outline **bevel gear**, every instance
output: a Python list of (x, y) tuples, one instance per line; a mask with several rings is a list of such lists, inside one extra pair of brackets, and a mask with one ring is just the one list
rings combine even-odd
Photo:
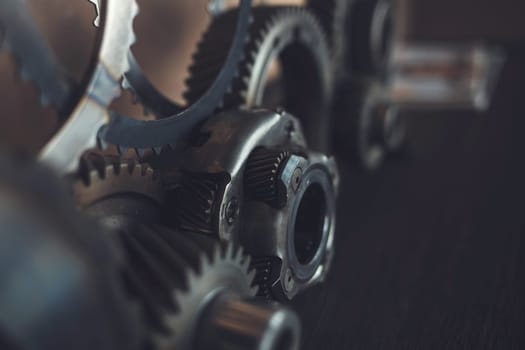
[[(180, 106), (169, 100), (149, 82), (138, 63), (129, 52), (129, 59), (131, 67), (123, 82), (126, 88), (130, 88), (144, 106), (158, 115), (159, 119), (147, 121), (128, 118), (113, 113), (109, 124), (102, 127), (99, 134), (100, 138), (105, 142), (118, 145), (122, 148), (135, 148), (140, 153), (150, 149), (158, 153), (165, 146), (176, 146), (189, 140), (187, 138), (193, 128), (210, 116), (218, 108), (222, 105), (225, 93), (231, 88), (232, 80), (238, 73), (238, 65), (243, 57), (249, 25), (251, 21), (251, 0), (241, 0), (238, 10), (223, 13), (214, 18), (209, 28), (209, 32), (221, 33), (224, 39), (206, 47), (209, 53), (208, 58), (213, 60), (213, 74), (197, 100), (192, 101), (186, 106)], [(203, 48), (207, 42), (205, 34), (198, 46)], [(228, 51), (224, 53), (224, 46), (230, 47)]]
[[(344, 87), (340, 108), (345, 114), (341, 124), (341, 129), (336, 135), (338, 140), (347, 151), (357, 160), (359, 165), (369, 171), (376, 170), (382, 163), (387, 155), (400, 152), (404, 144), (407, 130), (406, 120), (399, 107), (391, 103), (384, 87), (379, 84), (364, 84), (357, 81), (352, 84)], [(347, 99), (346, 94), (352, 95)]]
[[(238, 68), (239, 73), (233, 82), (231, 91), (227, 93), (224, 102), (224, 109), (244, 106), (248, 108), (259, 107), (282, 107), (291, 113), (298, 116), (303, 124), (307, 139), (312, 148), (319, 150), (327, 150), (330, 130), (330, 115), (332, 88), (332, 76), (329, 47), (322, 29), (316, 18), (306, 8), (283, 6), (258, 6), (253, 9), (253, 23), (250, 28), (249, 41), (245, 48), (244, 57)], [(211, 77), (208, 51), (210, 46), (215, 46), (222, 33), (210, 30), (204, 37), (190, 69), (193, 73), (187, 81), (188, 88), (184, 95), (187, 100), (191, 102), (201, 95), (204, 87), (208, 85)], [(281, 82), (285, 87), (282, 101), (269, 101), (269, 72), (274, 62), (281, 63)]]

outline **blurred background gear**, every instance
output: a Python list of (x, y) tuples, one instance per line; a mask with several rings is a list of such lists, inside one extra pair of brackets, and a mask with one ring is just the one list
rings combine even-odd
[(118, 348), (139, 349), (139, 335), (142, 331), (134, 305), (121, 283), (122, 256), (113, 241), (109, 240), (104, 229), (75, 212), (73, 204), (55, 174), (28, 161), (2, 155), (0, 165), (0, 238), (2, 242), (0, 246), (0, 343), (4, 349), (113, 349)]
[[(519, 19), (521, 2), (456, 1), (316, 0), (149, 1), (87, 0), (67, 4), (62, 0), (0, 0), (0, 40), (0, 95), (3, 99), (0, 148), (21, 152), (0, 162), (0, 233), (0, 349), (68, 348), (182, 349), (252, 349), (523, 348), (524, 268), (522, 226), (524, 170), (519, 161), (523, 148), (522, 91), (525, 29)], [(60, 175), (51, 175), (26, 159), (41, 155)], [(338, 160), (325, 152), (336, 142)], [(375, 171), (369, 173), (356, 171), (356, 165)]]
[[(330, 148), (328, 136), (331, 128), (331, 119), (330, 114), (332, 90), (332, 74), (330, 66), (330, 52), (325, 36), (318, 22), (307, 9), (298, 7), (258, 6), (253, 9), (253, 22), (250, 28), (249, 40), (244, 49), (244, 58), (238, 68), (239, 72), (232, 84), (231, 91), (225, 96), (223, 109), (233, 108), (241, 106), (248, 108), (260, 107), (273, 108), (280, 107), (298, 117), (301, 121), (309, 144), (313, 149), (325, 151)], [(194, 72), (187, 81), (188, 89), (183, 96), (191, 102), (201, 95), (203, 88), (209, 85), (208, 80), (215, 75), (213, 67), (210, 63), (209, 49), (217, 44), (220, 54), (220, 38), (223, 34), (219, 31), (210, 30), (205, 36), (190, 70)]]

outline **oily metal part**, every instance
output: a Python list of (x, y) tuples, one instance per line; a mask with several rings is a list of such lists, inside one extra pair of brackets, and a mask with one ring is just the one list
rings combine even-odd
[(103, 233), (100, 227), (77, 212), (60, 178), (44, 167), (32, 161), (2, 155), (0, 157), (0, 235), (2, 242), (0, 249), (2, 288), (0, 323), (0, 333), (12, 340), (13, 346), (7, 349), (26, 349), (30, 348), (48, 350), (60, 348), (91, 349), (138, 349), (139, 335), (142, 331), (135, 305), (122, 287), (120, 271), (123, 265), (121, 252), (111, 239)]
[[(191, 148), (180, 157), (182, 169), (192, 181), (187, 185), (183, 180), (181, 186), (179, 225), (185, 229), (200, 234), (211, 235), (226, 241), (242, 244), (254, 258), (277, 257), (280, 265), (272, 268), (278, 278), (268, 282), (275, 292), (272, 296), (278, 299), (291, 299), (298, 293), (323, 280), (329, 268), (332, 255), (335, 226), (335, 201), (338, 185), (338, 172), (334, 159), (308, 150), (299, 121), (290, 115), (263, 109), (250, 112), (246, 111), (225, 112), (209, 120), (200, 131), (209, 136), (204, 144)], [(310, 201), (309, 205), (318, 219), (313, 225), (320, 230), (310, 233), (314, 236), (304, 259), (297, 257), (302, 253), (295, 250), (295, 223), (301, 203), (312, 187), (319, 193), (320, 202)], [(274, 193), (271, 181), (276, 175), (284, 190), (284, 201), (268, 199), (268, 195)], [(269, 150), (268, 157), (252, 158), (253, 152), (260, 148)], [(267, 190), (262, 197), (257, 195)]]
[(67, 74), (59, 63), (37, 27), (28, 4), (26, 0), (1, 0), (0, 5), (0, 32), (4, 35), (0, 42), (1, 49), (13, 54), (19, 63), (19, 74), (21, 79), (33, 82), (38, 88), (40, 95), (40, 103), (44, 106), (51, 105), (56, 108), (61, 116), (68, 112), (69, 101), (74, 90), (72, 79)]
[[(231, 91), (226, 94), (224, 108), (235, 108), (243, 105), (248, 108), (259, 107), (282, 107), (300, 118), (310, 146), (317, 150), (326, 150), (330, 131), (330, 114), (332, 90), (332, 76), (329, 46), (321, 26), (309, 10), (300, 7), (282, 6), (258, 6), (253, 9), (254, 21), (250, 29), (250, 37), (245, 49), (244, 59), (240, 63), (238, 76), (234, 79)], [(279, 62), (281, 66), (281, 82), (286, 88), (283, 99), (275, 105), (265, 99), (265, 95), (269, 90), (269, 72), (274, 62)], [(184, 95), (189, 102), (193, 101), (201, 95), (202, 86), (207, 86), (208, 75), (196, 74), (188, 79), (188, 89)], [(190, 71), (197, 72), (206, 70), (209, 64), (207, 55), (197, 53)], [(220, 33), (208, 33), (206, 45), (201, 45), (200, 50), (205, 51), (207, 46), (213, 45)]]
[(109, 117), (107, 108), (114, 98), (118, 97), (120, 93), (120, 80), (125, 72), (129, 69), (127, 54), (135, 39), (132, 26), (134, 18), (138, 12), (138, 7), (135, 0), (108, 0), (101, 3), (101, 25), (98, 36), (97, 51), (98, 56), (90, 74), (91, 78), (83, 89), (82, 96), (76, 105), (67, 121), (40, 153), (40, 159), (63, 174), (69, 173), (75, 170), (81, 155), (86, 150), (96, 146), (96, 136), (100, 127), (109, 121)]
[[(194, 127), (211, 115), (221, 105), (225, 94), (231, 86), (232, 79), (237, 73), (238, 65), (243, 56), (244, 48), (251, 19), (251, 0), (241, 0), (238, 10), (235, 30), (229, 51), (224, 60), (218, 73), (207, 87), (205, 92), (198, 100), (186, 107), (181, 107), (167, 100), (145, 77), (138, 64), (132, 59), (132, 70), (126, 76), (126, 86), (131, 86), (138, 97), (146, 107), (153, 110), (163, 108), (156, 112), (161, 119), (150, 121), (142, 121), (129, 118), (113, 113), (109, 124), (102, 127), (99, 134), (100, 138), (105, 142), (118, 145), (122, 148), (134, 148), (140, 151), (151, 149), (157, 151), (164, 146), (174, 146), (186, 140), (187, 136)], [(220, 17), (229, 15), (225, 13), (215, 18), (211, 25), (216, 31), (221, 29), (213, 27), (215, 22), (220, 21)]]

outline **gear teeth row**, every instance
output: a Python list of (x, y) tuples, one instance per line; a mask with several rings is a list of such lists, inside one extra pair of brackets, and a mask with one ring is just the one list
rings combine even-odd
[(161, 203), (164, 197), (164, 193), (161, 180), (154, 170), (148, 164), (142, 163), (132, 159), (122, 161), (119, 157), (103, 155), (91, 152), (82, 157), (76, 179), (78, 180), (73, 183), (73, 191), (78, 206), (85, 208), (98, 201), (116, 194), (131, 193), (138, 194), (150, 199), (157, 203)]
[(13, 55), (18, 65), (18, 74), (21, 81), (32, 84), (37, 88), (41, 106), (46, 107), (51, 106), (56, 109), (61, 117), (69, 107), (69, 100), (74, 89), (72, 80), (60, 65), (54, 53), (40, 33), (31, 14), (31, 11), (25, 1), (3, 1), (0, 13), (0, 49)]
[(349, 15), (350, 8), (354, 0), (350, 1), (346, 0), (309, 0), (307, 5), (317, 17), (326, 34), (326, 36), (331, 48), (335, 70), (338, 71), (343, 67), (340, 67), (344, 60), (347, 49), (347, 44), (345, 40), (346, 22)]
[(267, 300), (272, 300), (273, 298), (271, 290), (273, 281), (272, 280), (273, 264), (272, 258), (268, 257), (269, 258), (264, 257), (260, 258), (252, 258), (251, 268), (255, 271), (255, 276), (253, 282), (259, 288), (256, 296), (263, 298)]
[(178, 200), (177, 213), (178, 225), (181, 230), (195, 232), (213, 236), (216, 232), (214, 217), (215, 210), (218, 210), (217, 203), (221, 188), (219, 181), (211, 176), (200, 176), (192, 174), (183, 178)]
[[(290, 154), (288, 151), (275, 151), (260, 147), (254, 150), (248, 159), (244, 175), (245, 186), (248, 197), (253, 200), (264, 202), (275, 207), (279, 207), (283, 202), (283, 192), (279, 187), (279, 174), (289, 158)], [(284, 196), (286, 196), (286, 189), (284, 189)]]
[(249, 272), (250, 260), (243, 255), (242, 248), (235, 249), (231, 244), (225, 247), (217, 245), (216, 240), (189, 233), (182, 233), (159, 226), (148, 227), (144, 226), (133, 232), (121, 232), (120, 236), (130, 264), (124, 275), (129, 292), (143, 304), (145, 313), (144, 317), (153, 335), (149, 341), (151, 346), (157, 346), (162, 349), (176, 341), (177, 337), (188, 335), (175, 333), (175, 329), (181, 330), (185, 328), (182, 322), (188, 322), (187, 317), (197, 317), (198, 313), (193, 310), (191, 305), (192, 290), (198, 290), (200, 284), (208, 278), (207, 273), (213, 272), (214, 267), (223, 264), (227, 264), (239, 270), (245, 277), (249, 296), (254, 296), (257, 290), (252, 287), (255, 272)]
[(236, 27), (236, 23), (235, 19), (238, 15), (238, 10), (234, 9), (219, 15), (214, 19), (210, 26), (201, 39), (193, 56), (193, 62), (205, 62), (207, 69), (201, 69), (201, 66), (197, 67), (192, 65), (189, 69), (189, 71), (197, 74), (191, 74), (186, 81), (186, 86), (193, 88), (186, 91), (183, 96), (188, 104), (195, 103), (207, 90), (218, 75), (227, 56), (229, 51), (223, 49), (230, 46)]

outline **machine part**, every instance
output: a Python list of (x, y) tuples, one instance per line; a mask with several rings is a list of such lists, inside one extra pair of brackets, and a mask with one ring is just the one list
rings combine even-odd
[[(121, 175), (129, 167), (124, 163), (113, 163), (111, 159), (92, 154), (88, 173), (93, 180), (87, 188), (82, 188), (81, 192), (90, 191), (89, 204), (83, 208), (85, 212), (97, 218), (111, 230), (118, 232), (126, 253), (128, 265), (124, 275), (128, 290), (143, 306), (144, 319), (149, 329), (149, 335), (146, 340), (145, 348), (168, 349), (230, 349), (233, 343), (239, 349), (278, 349), (281, 344), (287, 345), (282, 349), (298, 349), (300, 334), (299, 321), (293, 312), (271, 305), (256, 304), (247, 300), (255, 295), (257, 289), (252, 286), (254, 272), (249, 272), (250, 259), (242, 254), (242, 248), (234, 249), (233, 244), (220, 246), (215, 239), (177, 231), (158, 225), (159, 219), (150, 220), (142, 213), (158, 209), (157, 199), (150, 187), (152, 179), (149, 175), (143, 176), (139, 173), (135, 176)], [(85, 185), (86, 174), (82, 174), (75, 188)], [(120, 174), (114, 173), (115, 169), (120, 169)], [(119, 180), (127, 183), (119, 186)]]
[[(300, 118), (304, 128), (307, 140), (312, 148), (318, 150), (327, 150), (330, 131), (330, 116), (332, 89), (332, 76), (329, 47), (322, 28), (314, 16), (306, 8), (294, 7), (258, 6), (253, 9), (254, 21), (250, 29), (250, 40), (245, 48), (244, 57), (239, 66), (239, 73), (233, 82), (231, 90), (224, 99), (224, 109), (242, 106), (249, 108), (261, 106), (271, 108), (282, 107)], [(194, 101), (203, 93), (203, 87), (207, 87), (214, 74), (201, 74), (197, 72), (210, 71), (209, 48), (217, 42), (222, 34), (218, 31), (209, 31), (205, 36), (191, 68), (193, 73), (187, 81), (188, 89), (184, 96), (190, 102)], [(283, 92), (282, 101), (270, 101), (271, 89), (269, 75), (272, 63), (280, 62), (281, 72), (281, 84), (287, 88)]]
[[(336, 136), (338, 143), (351, 154), (351, 155), (364, 170), (371, 171), (378, 169), (387, 155), (400, 152), (405, 142), (407, 129), (406, 121), (401, 112), (401, 108), (397, 105), (392, 103), (384, 87), (379, 84), (364, 84), (360, 82), (354, 82), (342, 88), (339, 105), (344, 116), (339, 131)], [(349, 94), (352, 98), (348, 99)]]
[(7, 337), (9, 345), (6, 349), (116, 349), (139, 349), (141, 335), (144, 330), (135, 306), (120, 283), (120, 270), (123, 266), (121, 252), (108, 235), (101, 235), (101, 228), (75, 211), (69, 195), (65, 192), (57, 178), (46, 169), (26, 161), (1, 156), (0, 170), (0, 273), (2, 284), (0, 292), (0, 345)]
[[(181, 201), (189, 215), (199, 223), (192, 231), (217, 237), (223, 240), (241, 244), (255, 260), (273, 258), (278, 264), (272, 267), (272, 275), (275, 279), (268, 281), (273, 297), (280, 299), (290, 299), (302, 290), (323, 279), (327, 272), (333, 251), (333, 239), (335, 224), (335, 202), (338, 185), (338, 172), (333, 159), (309, 150), (306, 146), (299, 121), (287, 113), (265, 110), (225, 112), (212, 118), (202, 127), (201, 132), (209, 136), (203, 144), (189, 149), (181, 157), (181, 166), (195, 183), (187, 187), (183, 185), (181, 190), (186, 192)], [(197, 200), (189, 201), (184, 198), (206, 198), (207, 206), (197, 205)], [(215, 184), (213, 188), (202, 179)], [(238, 219), (231, 220), (232, 211)], [(233, 200), (235, 209), (231, 210)]]
[(82, 158), (80, 168), (73, 185), (73, 192), (76, 204), (79, 208), (87, 213), (97, 217), (104, 217), (104, 224), (112, 229), (125, 227), (129, 229), (140, 224), (153, 223), (159, 220), (159, 210), (164, 202), (164, 193), (160, 178), (149, 165), (138, 162), (132, 159), (128, 160), (121, 160), (117, 157), (104, 156), (94, 153), (89, 153)]
[(352, 1), (350, 0), (308, 0), (307, 5), (318, 18), (327, 36), (331, 48), (333, 69), (335, 73), (334, 79), (344, 76), (346, 69), (344, 66), (345, 58), (349, 46), (345, 35), (341, 35), (346, 32), (346, 22), (348, 14)]
[(350, 75), (355, 77), (364, 78), (374, 78), (383, 81), (386, 79), (388, 64), (394, 42), (395, 18), (393, 11), (392, 0), (356, 0), (351, 7), (348, 18), (346, 28), (346, 36), (349, 41), (349, 49), (347, 55), (346, 65), (351, 68)]
[(254, 297), (256, 289), (251, 286), (254, 274), (249, 272), (249, 259), (243, 254), (241, 249), (234, 249), (232, 244), (222, 248), (212, 239), (174, 231), (161, 227), (147, 227), (143, 226), (134, 232), (122, 232), (123, 243), (127, 250), (130, 263), (126, 276), (131, 293), (142, 300), (153, 335), (151, 341), (156, 349), (231, 349), (233, 344), (238, 349), (279, 349), (280, 343), (287, 342), (283, 349), (298, 349), (300, 334), (299, 320), (292, 312), (281, 307), (253, 303), (247, 299)]
[(72, 80), (63, 69), (52, 51), (39, 31), (26, 1), (12, 0), (1, 0), (0, 5), (3, 11), (0, 11), (0, 26), (3, 37), (0, 41), (2, 50), (12, 53), (15, 57), (19, 65), (19, 73), (22, 80), (29, 80), (37, 86), (40, 94), (40, 101), (43, 106), (51, 105), (56, 108), (62, 117), (70, 112), (69, 102), (75, 89)]
[(409, 107), (420, 108), (463, 108), (481, 110), (485, 110), (489, 107), (491, 98), (504, 61), (504, 56), (499, 50), (478, 45), (428, 45), (413, 43), (400, 43), (395, 46), (389, 65), (389, 75), (388, 88), (390, 97), (395, 103)]
[(85, 85), (79, 88), (80, 96), (68, 114), (69, 118), (62, 127), (47, 144), (40, 153), (39, 158), (62, 174), (66, 174), (74, 171), (83, 152), (96, 146), (97, 134), (100, 127), (109, 121), (108, 106), (113, 100), (120, 95), (120, 80), (129, 67), (127, 55), (135, 40), (133, 29), (133, 21), (138, 12), (138, 7), (135, 0), (106, 0), (100, 6), (102, 23), (99, 32), (96, 47), (97, 56), (88, 75), (91, 78), (86, 80)]
[[(243, 56), (247, 33), (251, 19), (251, 0), (241, 0), (238, 10), (229, 11), (218, 16), (213, 20), (209, 30), (204, 36), (199, 46), (205, 53), (208, 65), (217, 68), (212, 72), (209, 68), (198, 73), (206, 72), (207, 83), (199, 97), (183, 108), (168, 100), (149, 82), (134, 59), (130, 59), (132, 69), (126, 75), (125, 84), (131, 88), (142, 103), (159, 116), (159, 120), (142, 121), (124, 117), (113, 113), (109, 124), (102, 127), (99, 134), (100, 138), (105, 142), (118, 145), (124, 148), (134, 148), (140, 151), (151, 149), (158, 152), (164, 146), (175, 146), (181, 142), (185, 142), (192, 129), (211, 115), (216, 109), (222, 105), (225, 93), (231, 88), (233, 78), (238, 72), (238, 66)], [(208, 33), (220, 33), (223, 37), (211, 45), (206, 45)], [(223, 52), (225, 45), (230, 48), (228, 52)]]

